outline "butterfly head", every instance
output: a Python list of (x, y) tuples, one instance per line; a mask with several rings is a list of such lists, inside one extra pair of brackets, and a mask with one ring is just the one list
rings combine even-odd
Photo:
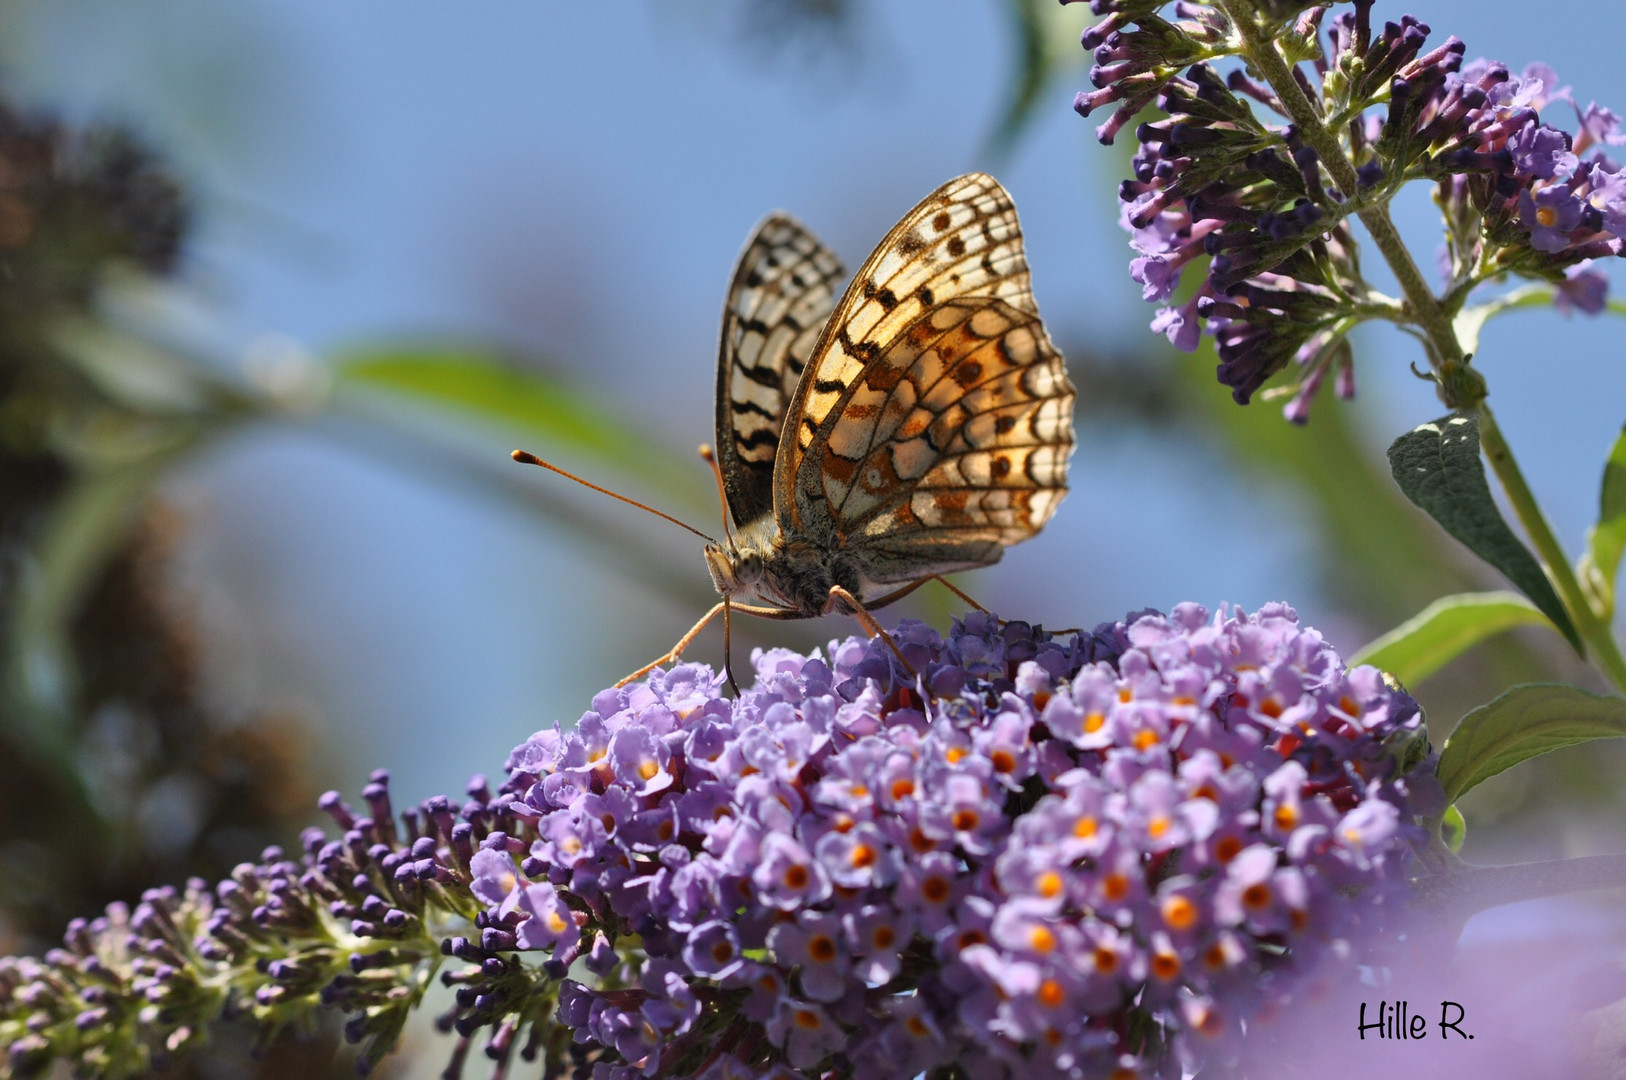
[(719, 544), (713, 543), (707, 545), (704, 552), (708, 570), (719, 595), (731, 598), (754, 590), (764, 576), (764, 560), (758, 552), (749, 549), (741, 551)]

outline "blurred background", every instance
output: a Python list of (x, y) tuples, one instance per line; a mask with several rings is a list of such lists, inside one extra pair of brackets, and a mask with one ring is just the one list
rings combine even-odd
[[(218, 875), (268, 842), (291, 842), (326, 787), (357, 793), (372, 768), (391, 769), (398, 802), (459, 791), (536, 728), (579, 717), (595, 691), (665, 651), (713, 601), (697, 541), (678, 529), (506, 458), (519, 445), (713, 531), (716, 495), (693, 447), (710, 439), (717, 322), (732, 262), (755, 222), (776, 207), (794, 212), (855, 267), (905, 210), (951, 175), (990, 169), (1016, 196), (1040, 307), (1081, 391), (1071, 496), (1043, 535), (960, 583), (1006, 617), (1084, 627), (1149, 606), (1289, 601), (1347, 655), (1443, 594), (1505, 585), (1461, 555), (1393, 490), (1381, 452), (1391, 439), (1444, 410), (1407, 367), (1422, 358), (1409, 338), (1373, 331), (1357, 338), (1358, 401), (1320, 400), (1307, 429), (1291, 428), (1268, 401), (1239, 410), (1213, 378), (1213, 354), (1175, 355), (1148, 331), (1114, 198), (1131, 147), (1102, 148), (1069, 106), (1089, 67), (1077, 41), (1088, 7), (1041, 0), (731, 0), (590, 4), (151, 0), (0, 0), (0, 487), (0, 595), (6, 717), (0, 727), (0, 948), (38, 950), (72, 916), (191, 872)], [(1478, 357), (1507, 437), (1571, 552), (1594, 517), (1602, 458), (1626, 415), (1618, 324), (1523, 310), (1491, 324)], [(1486, 862), (1611, 851), (1626, 819), (1617, 784), (1621, 747), (1598, 742), (1496, 778), (1470, 796), (1467, 857)], [(1614, 18), (1604, 0), (1556, 3), (1540, 21), (1510, 0), (1424, 0), (1407, 8), (1474, 56), (1552, 63), (1578, 99), (1626, 109), (1626, 86), (1610, 34), (1575, 32)], [(1558, 677), (1597, 687), (1553, 635), (1532, 631), (1493, 641), (1414, 689), (1439, 742), (1465, 710), (1515, 682)], [(737, 623), (736, 662), (762, 642), (811, 647), (856, 628), (838, 618), (802, 625)], [(1439, 239), (1427, 190), (1415, 189), (1397, 214), (1425, 266)], [(952, 606), (926, 589), (896, 611), (945, 625)], [(1537, 910), (1478, 933), (1547, 932), (1558, 916)], [(719, 662), (721, 631), (708, 631), (688, 658)]]

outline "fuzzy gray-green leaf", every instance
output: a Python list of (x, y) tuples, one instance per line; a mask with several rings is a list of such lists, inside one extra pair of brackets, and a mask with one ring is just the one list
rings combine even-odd
[(1473, 418), (1453, 414), (1420, 426), (1395, 441), (1387, 451), (1392, 472), (1403, 493), (1464, 545), (1507, 576), (1565, 636), (1580, 651), (1580, 639), (1568, 615), (1537, 560), (1509, 528), (1491, 496), (1480, 457), (1478, 423)]

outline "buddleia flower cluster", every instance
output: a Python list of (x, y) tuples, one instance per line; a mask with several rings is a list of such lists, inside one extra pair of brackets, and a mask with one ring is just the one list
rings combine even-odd
[(1515, 75), (1505, 64), (1479, 60), (1464, 64), (1465, 45), (1454, 36), (1430, 47), (1430, 28), (1410, 15), (1375, 27), (1371, 0), (1358, 0), (1328, 20), (1334, 5), (1277, 0), (1178, 0), (1090, 0), (1101, 21), (1085, 30), (1081, 44), (1094, 53), (1093, 91), (1078, 94), (1074, 109), (1086, 116), (1112, 108), (1096, 135), (1107, 144), (1149, 105), (1166, 114), (1137, 124), (1133, 177), (1120, 186), (1121, 221), (1132, 237), (1131, 273), (1149, 302), (1171, 299), (1189, 262), (1205, 262), (1205, 279), (1178, 304), (1161, 307), (1151, 325), (1184, 351), (1194, 351), (1205, 331), (1217, 344), (1220, 380), (1242, 404), (1291, 363), (1300, 369), (1285, 415), (1300, 423), (1329, 373), (1342, 397), (1355, 393), (1347, 333), (1365, 318), (1411, 322), (1417, 310), (1373, 290), (1363, 277), (1350, 219), (1360, 217), (1392, 265), (1407, 258), (1381, 211), (1400, 188), (1415, 179), (1431, 183), (1446, 226), (1439, 305), (1448, 317), (1459, 311), (1474, 287), (1510, 274), (1555, 284), (1559, 307), (1595, 313), (1603, 308), (1607, 281), (1590, 262), (1621, 253), (1626, 230), (1626, 177), (1606, 149), (1623, 141), (1616, 114), (1594, 103), (1583, 108), (1550, 68), (1536, 64)]
[(1396, 917), (1419, 807), (1438, 802), (1415, 703), (1370, 668), (1350, 669), (1282, 604), (1245, 616), (1184, 605), (1064, 639), (974, 614), (943, 639), (921, 624), (904, 623), (894, 634), (912, 676), (876, 641), (834, 642), (826, 658), (775, 650), (756, 655), (756, 685), (729, 701), (710, 668), (693, 664), (599, 696), (574, 728), (542, 731), (512, 753), (508, 789), (536, 814), (532, 831), (483, 848), (472, 865), (502, 947), (549, 950), (556, 969), (583, 956), (593, 978), (563, 983), (559, 1016), (602, 1077), (1048, 1077), (1125, 1076), (1232, 1052), (1246, 1018), (1290, 1004)]
[(545, 1057), (546, 1076), (743, 1078), (1147, 1076), (1237, 1054), (1244, 1029), (1383, 958), (1377, 942), (1396, 939), (1421, 820), (1444, 810), (1416, 703), (1370, 667), (1348, 669), (1322, 638), (1279, 603), (1250, 614), (1185, 605), (1062, 636), (976, 614), (946, 635), (907, 621), (892, 632), (900, 657), (879, 640), (832, 641), (827, 653), (757, 652), (755, 685), (729, 700), (721, 674), (692, 663), (598, 695), (577, 724), (542, 730), (513, 751), (499, 791), (476, 777), (462, 806), (440, 797), (395, 817), (384, 774), (376, 774), (359, 813), (331, 793), (322, 800), (340, 835), (309, 830), (298, 859), (273, 849), (213, 888), (198, 880), (70, 927), (63, 946), (41, 959), (0, 959), (0, 1076), (32, 1076), (65, 1059), (92, 1076), (134, 1076), (195, 1046), (222, 1014), (252, 1025), (266, 1039), (327, 1009), (344, 1011), (363, 1073), (391, 1048), (435, 975), (456, 993), (439, 1026), (457, 1036), (447, 1077), (460, 1076), (477, 1043), (502, 1074), (513, 1058)]
[[(181, 886), (150, 889), (136, 905), (112, 904), (100, 918), (72, 920), (59, 947), (40, 958), (0, 957), (0, 1079), (50, 1075), (54, 1063), (67, 1063), (82, 1077), (134, 1077), (160, 1070), (209, 1039), (211, 1026), (222, 1020), (246, 1025), (256, 1036), (256, 1052), (268, 1048), (285, 1029), (310, 1030), (321, 1013), (345, 1014), (344, 1037), (359, 1047), (355, 1064), (365, 1075), (397, 1044), (408, 1018), (449, 956), (468, 963), (439, 977), (457, 986), (473, 972), (492, 993), (514, 982), (519, 963), (495, 958), (451, 931), (481, 926), (480, 903), (470, 891), (470, 863), (485, 838), (523, 825), (478, 776), (461, 806), (440, 795), (394, 816), (385, 772), (378, 771), (364, 791), (367, 810), (356, 813), (332, 791), (320, 800), (340, 834), (308, 829), (298, 858), (274, 846), (215, 885), (195, 878)], [(547, 985), (533, 988), (534, 972), (511, 1010), (526, 1016), (552, 1013)], [(471, 1032), (472, 1000), (441, 1017), (441, 1027)], [(463, 1037), (453, 1057), (460, 1061), (469, 1048)], [(511, 1048), (492, 1038), (502, 1060)]]

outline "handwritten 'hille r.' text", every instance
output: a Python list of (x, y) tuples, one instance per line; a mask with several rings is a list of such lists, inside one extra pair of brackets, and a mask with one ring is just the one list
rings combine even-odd
[[(1361, 1002), (1357, 1030), (1361, 1040), (1365, 1041), (1369, 1031), (1378, 1039), (1409, 1040), (1426, 1038), (1429, 1024), (1423, 1015), (1412, 1012), (1409, 1001), (1397, 999), (1392, 1005), (1385, 1000), (1378, 1002), (1375, 1019), (1368, 1021), (1368, 1004)], [(1442, 1001), (1438, 1026), (1440, 1039), (1450, 1039), (1453, 1033), (1459, 1038), (1471, 1040), (1475, 1037), (1465, 1032), (1460, 1025), (1465, 1018), (1465, 1009), (1461, 1004), (1451, 1001)]]

